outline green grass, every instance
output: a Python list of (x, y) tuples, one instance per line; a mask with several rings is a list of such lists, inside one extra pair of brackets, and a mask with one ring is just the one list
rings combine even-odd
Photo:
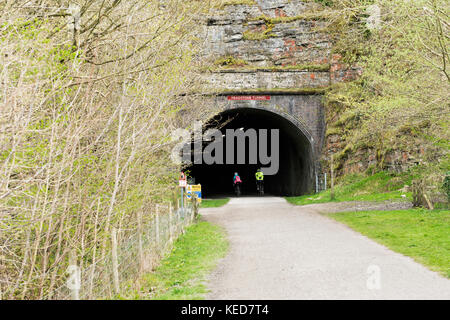
[(296, 205), (302, 205), (316, 203), (352, 201), (374, 201), (374, 202), (390, 200), (406, 200), (401, 196), (404, 194), (407, 200), (411, 200), (411, 192), (406, 192), (398, 191), (405, 185), (411, 185), (411, 177), (408, 173), (404, 173), (396, 175), (385, 172), (380, 172), (370, 176), (354, 175), (348, 175), (340, 184), (335, 187), (335, 198), (331, 200), (331, 193), (329, 189), (319, 193), (311, 195), (306, 195), (295, 197), (286, 197), (287, 201)]
[(222, 199), (202, 199), (201, 208), (205, 208), (220, 207), (226, 204), (227, 204), (230, 199), (228, 198), (224, 198)]
[(217, 261), (225, 255), (228, 247), (228, 243), (224, 231), (219, 227), (206, 222), (200, 222), (187, 228), (186, 233), (178, 238), (170, 255), (162, 260), (160, 265), (154, 272), (146, 274), (143, 278), (143, 284), (141, 287), (141, 293), (136, 294), (135, 299), (144, 299), (148, 298), (156, 300), (184, 300), (203, 299), (207, 291), (204, 281), (205, 277), (216, 265)]
[(328, 216), (347, 225), (353, 229), (369, 237), (395, 251), (403, 254), (428, 267), (432, 270), (440, 273), (450, 279), (450, 210), (436, 210), (430, 211), (422, 209), (409, 209), (411, 210), (381, 211), (349, 212), (330, 214)]

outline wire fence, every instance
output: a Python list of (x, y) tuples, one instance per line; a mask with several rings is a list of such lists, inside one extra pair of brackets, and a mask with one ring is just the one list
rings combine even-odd
[[(65, 279), (60, 279), (63, 284), (44, 298), (49, 299), (65, 300), (72, 299), (76, 300), (105, 299), (117, 297), (131, 289), (138, 289), (139, 285), (138, 281), (143, 274), (153, 270), (164, 256), (171, 251), (174, 242), (194, 220), (196, 207), (189, 202), (186, 207), (174, 210), (171, 205), (157, 205), (154, 212), (146, 213), (146, 219), (141, 215), (135, 228), (129, 229), (112, 228), (110, 232), (110, 250), (100, 259), (82, 267), (77, 262), (76, 253), (71, 253)], [(148, 220), (144, 224), (143, 220)]]

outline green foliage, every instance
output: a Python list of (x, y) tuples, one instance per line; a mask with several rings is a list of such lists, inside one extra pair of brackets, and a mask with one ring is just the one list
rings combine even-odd
[(244, 66), (248, 64), (245, 60), (234, 57), (234, 56), (229, 55), (217, 59), (214, 61), (214, 65), (216, 66), (223, 67), (231, 67)]
[(443, 185), (443, 189), (447, 196), (448, 202), (450, 202), (450, 172), (447, 172), (446, 176), (445, 176)]
[[(171, 132), (180, 126), (178, 114), (188, 103), (197, 105), (193, 113), (201, 118), (203, 111), (199, 99), (185, 96), (186, 88), (201, 84), (193, 78), (193, 57), (200, 48), (192, 40), (200, 26), (192, 19), (211, 7), (200, 1), (188, 2), (165, 1), (165, 9), (161, 11), (157, 1), (138, 0), (131, 3), (122, 1), (90, 2), (89, 9), (82, 12), (81, 32), (70, 32), (66, 16), (56, 9), (60, 1), (45, 1), (54, 5), (37, 10), (32, 6), (15, 6), (14, 1), (7, 1), (0, 16), (0, 69), (3, 87), (0, 91), (0, 162), (0, 212), (5, 213), (0, 216), (0, 278), (2, 297), (8, 299), (49, 299), (55, 293), (64, 295), (67, 291), (58, 289), (65, 285), (69, 251), (74, 251), (75, 259), (80, 262), (84, 273), (95, 262), (95, 270), (108, 276), (110, 268), (104, 257), (110, 255), (111, 227), (120, 229), (119, 241), (125, 241), (136, 234), (138, 212), (145, 212), (143, 219), (151, 219), (157, 208), (171, 200), (179, 168), (170, 161)], [(99, 292), (104, 292), (108, 284), (94, 276), (92, 299)], [(120, 275), (124, 281), (136, 275), (131, 271)]]
[(412, 191), (413, 203), (415, 207), (421, 207), (430, 209), (437, 208), (443, 209), (444, 208), (449, 208), (450, 202), (449, 204), (448, 191), (445, 187), (446, 183), (446, 176), (442, 175), (442, 171), (447, 170), (449, 166), (444, 165), (442, 169), (439, 165), (433, 164), (435, 165), (419, 166), (416, 171), (418, 172), (412, 181), (411, 185), (412, 187)]
[(203, 299), (207, 291), (205, 286), (204, 281), (210, 270), (215, 267), (217, 260), (223, 257), (227, 251), (228, 245), (224, 232), (222, 229), (207, 222), (200, 222), (189, 227), (184, 235), (178, 238), (170, 255), (162, 260), (160, 265), (155, 271), (144, 276), (142, 290), (134, 297), (138, 299), (143, 299), (148, 297), (142, 292), (150, 292), (150, 299), (167, 300), (178, 300)]
[(446, 277), (450, 278), (450, 210), (435, 210), (431, 211), (420, 209), (412, 209), (410, 210), (386, 211), (372, 211), (339, 213), (328, 215), (336, 220), (346, 224), (355, 230), (369, 237), (395, 251), (410, 257), (418, 262), (428, 266), (431, 270), (439, 272)]
[(314, 0), (315, 2), (324, 5), (322, 6), (326, 6), (331, 7), (333, 5), (333, 1), (331, 0)]
[[(342, 56), (341, 62), (350, 66), (359, 66), (363, 71), (361, 78), (356, 81), (334, 85), (327, 93), (324, 102), (326, 106), (328, 135), (339, 134), (341, 150), (351, 147), (350, 157), (340, 157), (339, 167), (343, 168), (356, 152), (370, 147), (378, 154), (377, 171), (386, 169), (384, 160), (390, 151), (409, 151), (423, 166), (432, 166), (448, 158), (449, 144), (448, 134), (449, 118), (441, 115), (448, 113), (448, 94), (450, 86), (446, 70), (449, 64), (448, 55), (442, 49), (441, 43), (448, 43), (448, 18), (443, 14), (447, 9), (446, 2), (441, 0), (421, 0), (412, 2), (383, 0), (377, 2), (382, 12), (382, 21), (379, 29), (367, 30), (365, 22), (367, 15), (365, 9), (374, 1), (359, 0), (350, 2), (345, 0), (335, 0), (332, 6), (335, 10), (335, 16), (331, 18), (328, 31), (335, 40), (334, 53)], [(439, 21), (442, 21), (443, 35), (439, 31)], [(443, 167), (441, 172), (442, 176), (448, 169)]]

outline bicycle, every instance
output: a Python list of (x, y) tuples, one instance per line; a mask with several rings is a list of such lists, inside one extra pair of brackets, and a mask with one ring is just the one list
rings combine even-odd
[(239, 182), (237, 183), (235, 183), (234, 186), (235, 192), (237, 197), (239, 197), (241, 194), (241, 189), (240, 185), (241, 183)]
[(263, 196), (264, 194), (264, 184), (262, 180), (257, 180), (256, 185), (257, 183), (257, 193), (259, 196)]

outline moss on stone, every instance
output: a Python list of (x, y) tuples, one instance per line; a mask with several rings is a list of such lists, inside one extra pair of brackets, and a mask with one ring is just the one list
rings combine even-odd
[(331, 13), (327, 11), (313, 11), (311, 12), (306, 12), (300, 15), (295, 16), (277, 17), (269, 17), (265, 15), (263, 15), (249, 19), (249, 21), (254, 21), (263, 20), (266, 24), (273, 25), (283, 23), (287, 23), (295, 21), (300, 20), (310, 21), (325, 20), (331, 17)]
[(271, 37), (272, 37), (276, 36), (270, 32), (274, 29), (274, 24), (271, 24), (265, 23), (266, 28), (265, 29), (260, 31), (256, 30), (247, 30), (243, 32), (243, 39), (246, 40), (260, 40), (267, 39)]
[(263, 21), (266, 27), (265, 29), (260, 31), (254, 30), (247, 30), (243, 32), (243, 40), (262, 40), (277, 36), (275, 34), (271, 33), (276, 24), (293, 22), (299, 20), (312, 21), (327, 20), (330, 16), (330, 12), (323, 12), (308, 12), (301, 15), (289, 17), (274, 17), (274, 18), (263, 15), (249, 19), (249, 21)]
[(223, 4), (224, 6), (231, 5), (255, 5), (257, 4), (255, 0), (225, 0)]
[(244, 66), (248, 64), (245, 60), (238, 58), (235, 57), (231, 55), (227, 55), (219, 58), (215, 60), (213, 64), (216, 66), (223, 67), (233, 67)]
[(255, 5), (257, 4), (255, 0), (226, 0), (224, 1), (219, 1), (219, 2), (216, 7), (219, 9), (223, 9), (227, 6), (238, 5), (248, 5), (250, 6)]
[(273, 36), (272, 34), (268, 34), (267, 31), (267, 30), (263, 32), (256, 32), (251, 30), (247, 30), (243, 32), (243, 40), (262, 40), (267, 39)]
[(334, 135), (340, 135), (342, 134), (342, 130), (340, 128), (334, 127), (328, 127), (326, 131), (326, 137), (328, 137)]

